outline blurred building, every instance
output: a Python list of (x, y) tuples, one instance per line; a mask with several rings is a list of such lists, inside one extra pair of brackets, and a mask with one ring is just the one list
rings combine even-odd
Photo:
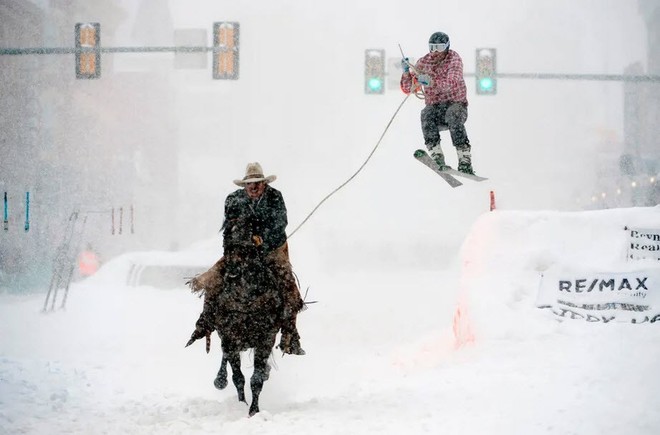
[[(27, 287), (48, 282), (55, 252), (67, 238), (71, 218), (78, 212), (74, 231), (80, 237), (71, 239), (69, 245), (92, 243), (104, 260), (127, 251), (146, 249), (169, 249), (172, 245), (170, 226), (175, 222), (177, 173), (177, 137), (173, 111), (174, 101), (169, 68), (157, 67), (126, 70), (115, 68), (119, 54), (102, 54), (100, 79), (76, 80), (74, 54), (0, 56), (0, 94), (3, 98), (0, 120), (0, 192), (8, 192), (11, 220), (8, 231), (0, 230), (0, 288)], [(49, 47), (73, 47), (74, 27), (77, 22), (99, 22), (101, 26), (101, 46), (115, 46), (116, 32), (130, 15), (120, 7), (120, 1), (90, 2), (82, 0), (56, 0), (26, 1), (0, 0), (0, 44), (4, 48)], [(156, 44), (159, 36), (172, 38), (172, 27), (161, 20), (170, 13), (166, 3), (144, 0), (135, 26), (135, 35), (150, 35), (151, 41), (135, 41), (135, 45), (170, 45), (171, 40)], [(28, 190), (31, 194), (30, 231), (24, 231), (25, 210), (23, 197)]]
[[(30, 263), (31, 259), (43, 264), (48, 260), (48, 254), (36, 255), (46, 243), (47, 235), (40, 232), (24, 233), (25, 207), (24, 195), (29, 191), (33, 192), (43, 164), (43, 146), (46, 133), (43, 123), (44, 113), (40, 98), (47, 86), (34, 71), (41, 71), (42, 59), (37, 56), (0, 56), (0, 93), (2, 100), (0, 119), (0, 195), (7, 193), (7, 211), (8, 221), (7, 230), (0, 228), (0, 286), (19, 277), (23, 283), (33, 282), (35, 270)], [(0, 46), (4, 48), (41, 46), (45, 37), (46, 14), (43, 9), (33, 2), (23, 1), (0, 0)]]
[[(641, 205), (650, 206), (660, 204), (660, 126), (657, 121), (660, 117), (660, 83), (656, 82), (627, 82), (624, 88), (624, 149), (619, 161), (619, 168), (624, 184), (631, 189), (631, 205)], [(646, 25), (647, 37), (647, 46), (646, 71), (641, 62), (629, 66), (626, 73), (636, 75), (649, 75), (660, 76), (660, 51), (656, 49), (660, 43), (660, 3), (656, 0), (639, 0), (639, 9)]]
[[(654, 206), (660, 204), (660, 123), (660, 82), (624, 82), (624, 129), (623, 142), (620, 153), (601, 153), (598, 164), (597, 187), (590, 201), (590, 207), (595, 208), (628, 207), (633, 206)], [(660, 51), (656, 48), (660, 42), (660, 3), (656, 0), (638, 0), (639, 11), (644, 20), (647, 34), (647, 58), (628, 66), (624, 72), (627, 75), (645, 75), (660, 76)]]

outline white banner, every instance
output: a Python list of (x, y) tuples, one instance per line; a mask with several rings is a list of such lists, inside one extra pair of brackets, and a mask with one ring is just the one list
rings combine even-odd
[(660, 261), (660, 229), (642, 229), (625, 227), (625, 230), (629, 232), (628, 251), (627, 257), (629, 260), (652, 259)]
[(660, 267), (635, 271), (616, 273), (581, 273), (573, 271), (549, 271), (542, 275), (536, 307), (550, 310), (557, 316), (567, 318), (584, 320), (590, 322), (600, 322), (621, 321), (635, 323), (651, 323), (660, 322)]

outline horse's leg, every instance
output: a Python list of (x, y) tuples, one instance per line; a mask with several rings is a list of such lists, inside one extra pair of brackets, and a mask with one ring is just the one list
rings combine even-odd
[(237, 390), (238, 396), (238, 400), (246, 403), (244, 388), (245, 384), (245, 378), (241, 370), (240, 351), (235, 351), (228, 354), (227, 358), (232, 369), (232, 379), (235, 386)]
[(269, 378), (269, 369), (268, 360), (272, 348), (272, 344), (268, 347), (259, 347), (255, 349), (254, 358), (254, 371), (251, 380), (252, 402), (249, 409), (249, 417), (259, 412), (259, 396), (262, 390), (264, 382)]
[(223, 390), (228, 384), (228, 379), (227, 364), (228, 360), (226, 355), (223, 352), (221, 364), (220, 368), (214, 381), (214, 386), (218, 389)]

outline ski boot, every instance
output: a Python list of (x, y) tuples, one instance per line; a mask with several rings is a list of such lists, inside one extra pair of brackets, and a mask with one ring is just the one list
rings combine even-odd
[(475, 175), (471, 162), (471, 145), (467, 144), (456, 146), (458, 158), (458, 171), (471, 175)]
[(445, 170), (452, 168), (446, 164), (444, 155), (441, 148), (440, 144), (437, 144), (429, 147), (428, 148), (431, 156), (434, 160), (438, 166), (439, 170)]

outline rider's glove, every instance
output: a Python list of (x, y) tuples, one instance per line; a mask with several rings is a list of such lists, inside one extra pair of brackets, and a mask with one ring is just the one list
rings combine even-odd
[(417, 81), (423, 86), (430, 86), (431, 82), (431, 78), (429, 75), (425, 74), (422, 74), (418, 76)]
[(409, 58), (406, 57), (402, 59), (401, 64), (402, 69), (403, 73), (409, 73), (410, 69)]

